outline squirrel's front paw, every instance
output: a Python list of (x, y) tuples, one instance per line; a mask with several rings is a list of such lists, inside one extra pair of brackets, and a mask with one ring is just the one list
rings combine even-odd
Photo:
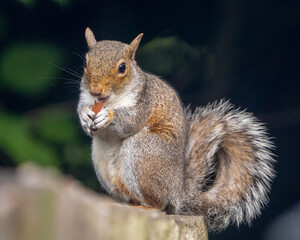
[(89, 107), (85, 106), (83, 106), (80, 111), (79, 114), (79, 116), (80, 122), (83, 128), (88, 135), (92, 136), (90, 127), (93, 125), (93, 120), (92, 120), (95, 116), (95, 114)]
[(113, 111), (112, 109), (102, 108), (102, 109), (95, 117), (92, 125), (91, 126), (91, 130), (93, 131), (97, 131), (97, 130), (106, 128), (112, 121), (113, 117)]

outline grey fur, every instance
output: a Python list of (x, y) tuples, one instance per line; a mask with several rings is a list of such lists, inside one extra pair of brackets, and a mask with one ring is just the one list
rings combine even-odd
[[(266, 129), (252, 114), (234, 108), (229, 102), (221, 101), (210, 104), (205, 107), (199, 107), (193, 112), (188, 108), (184, 109), (175, 90), (162, 80), (155, 76), (144, 72), (137, 65), (135, 61), (131, 60), (131, 75), (129, 83), (123, 87), (123, 91), (114, 92), (110, 88), (111, 100), (104, 104), (104, 111), (99, 113), (92, 124), (89, 117), (92, 113), (88, 110), (96, 99), (89, 94), (87, 80), (83, 76), (81, 87), (81, 95), (78, 107), (78, 113), (82, 127), (88, 134), (93, 136), (92, 155), (94, 166), (99, 180), (108, 193), (117, 198), (126, 201), (134, 200), (145, 206), (153, 206), (172, 213), (183, 214), (202, 214), (206, 217), (208, 225), (211, 230), (222, 230), (231, 223), (239, 224), (243, 222), (249, 223), (261, 212), (261, 208), (268, 202), (267, 194), (270, 188), (270, 183), (274, 176), (273, 165), (274, 160), (271, 151), (273, 145), (266, 133)], [(125, 58), (128, 45), (119, 42), (107, 41), (102, 41), (95, 44), (89, 52), (90, 75), (94, 74), (98, 82), (109, 73), (111, 69), (120, 58)], [(127, 191), (120, 192), (114, 178), (117, 173)], [(212, 185), (210, 175), (218, 174)], [(112, 109), (113, 117), (110, 123), (108, 113)], [(96, 127), (97, 131), (91, 130)]]
[[(215, 155), (222, 147), (222, 142), (226, 140), (225, 136), (237, 132), (241, 132), (246, 135), (251, 146), (254, 159), (248, 163), (241, 163), (243, 168), (247, 169), (247, 174), (253, 177), (253, 181), (247, 187), (247, 191), (242, 196), (243, 201), (239, 201), (233, 197), (223, 196), (221, 191), (215, 192), (218, 180), (217, 178), (211, 189), (206, 192), (201, 192), (194, 190), (200, 186), (195, 186), (195, 183), (204, 182), (205, 175), (200, 174), (196, 175), (187, 190), (186, 199), (183, 205), (182, 212), (190, 214), (205, 214), (208, 221), (209, 229), (217, 231), (224, 229), (231, 223), (239, 225), (243, 222), (250, 224), (253, 218), (261, 213), (261, 209), (267, 204), (268, 200), (267, 194), (270, 189), (270, 184), (275, 175), (273, 168), (274, 159), (271, 150), (275, 147), (267, 135), (265, 126), (256, 118), (250, 113), (236, 109), (227, 101), (222, 100), (215, 102), (204, 107), (199, 107), (193, 114), (189, 108), (185, 112), (191, 129), (204, 118), (208, 118), (215, 122), (220, 123), (223, 128), (221, 134), (220, 129), (210, 134), (206, 141), (213, 141), (212, 148)], [(215, 166), (215, 162), (221, 160), (214, 157), (208, 156), (206, 170), (208, 174), (212, 172)], [(195, 144), (195, 139), (190, 139), (187, 145), (186, 158), (188, 162), (190, 161), (191, 145)], [(236, 182), (235, 191), (239, 193), (240, 184), (245, 184), (241, 182)], [(209, 199), (203, 208), (203, 198)], [(192, 207), (193, 212), (186, 208), (187, 206)], [(203, 151), (203, 154), (211, 155), (211, 153)], [(201, 153), (201, 146), (199, 145), (199, 149)], [(230, 171), (230, 165), (227, 170)], [(194, 171), (189, 168), (188, 171)]]

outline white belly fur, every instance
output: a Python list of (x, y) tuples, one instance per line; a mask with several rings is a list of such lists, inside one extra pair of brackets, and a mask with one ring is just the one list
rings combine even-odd
[(115, 175), (115, 168), (116, 162), (119, 156), (122, 143), (122, 139), (112, 132), (105, 129), (98, 136), (93, 138), (92, 147), (92, 160), (99, 180), (107, 191), (113, 192), (115, 187), (110, 183), (109, 179)]

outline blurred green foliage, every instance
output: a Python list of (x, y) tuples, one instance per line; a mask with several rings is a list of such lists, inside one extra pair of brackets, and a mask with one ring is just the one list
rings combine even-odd
[(38, 164), (45, 165), (51, 165), (58, 166), (58, 156), (54, 150), (44, 142), (39, 141), (33, 137), (30, 131), (30, 127), (26, 118), (22, 116), (14, 116), (0, 111), (0, 148), (8, 154), (13, 160), (17, 164), (23, 163), (29, 161), (34, 162)]
[(19, 94), (31, 96), (43, 94), (45, 91), (49, 90), (49, 86), (52, 81), (54, 76), (56, 76), (58, 69), (49, 65), (49, 62), (54, 62), (58, 65), (62, 65), (63, 61), (63, 58), (57, 46), (49, 45), (50, 44), (20, 43), (22, 44), (17, 44), (7, 47), (1, 55), (0, 64), (1, 85), (6, 89), (17, 92)]
[[(16, 0), (19, 2), (23, 4), (28, 7), (30, 7), (34, 5), (35, 3), (36, 5), (37, 0)], [(72, 0), (49, 0), (56, 3), (62, 6), (65, 6), (71, 3)]]
[[(13, 15), (5, 14), (0, 11), (0, 140), (0, 165), (8, 166), (21, 164), (27, 162), (32, 162), (39, 165), (54, 167), (64, 172), (72, 175), (94, 189), (99, 189), (99, 184), (93, 171), (93, 167), (90, 158), (90, 141), (81, 131), (76, 112), (76, 101), (79, 91), (79, 79), (64, 75), (65, 73), (59, 67), (67, 67), (74, 56), (70, 50), (66, 55), (66, 48), (49, 36), (44, 40), (33, 36), (29, 37), (21, 36), (16, 38), (12, 29), (15, 23)], [(38, 14), (37, 7), (38, 0), (16, 0), (17, 4), (13, 5), (15, 11), (22, 9), (22, 14)], [(67, 6), (72, 0), (50, 0), (43, 3), (51, 2), (59, 6)], [(72, 86), (68, 83), (75, 83), (76, 93), (72, 92)], [(32, 19), (27, 20), (33, 27), (34, 23)], [(26, 33), (29, 29), (24, 28), (21, 33)], [(21, 24), (26, 21), (16, 23)]]
[[(4, 39), (1, 49), (0, 58), (0, 164), (9, 165), (17, 165), (29, 161), (41, 165), (52, 166), (72, 175), (94, 189), (100, 189), (91, 161), (90, 139), (84, 136), (77, 118), (76, 105), (79, 93), (80, 69), (82, 62), (74, 64), (74, 49), (69, 49), (72, 43), (81, 44), (83, 39), (72, 39), (69, 35), (67, 41), (59, 38), (61, 33), (55, 33), (55, 37), (48, 35), (48, 29), (43, 24), (38, 33), (43, 32), (43, 28), (47, 29), (46, 39), (41, 40), (39, 35), (31, 34), (26, 37), (20, 36), (16, 38), (12, 36), (13, 18), (6, 17), (0, 12), (0, 34)], [(157, 74), (176, 83), (178, 78), (179, 83), (184, 81), (186, 86), (195, 78), (204, 73), (201, 68), (191, 69), (205, 62), (209, 59), (207, 52), (200, 48), (192, 46), (185, 41), (175, 36), (171, 35), (144, 40), (138, 50), (137, 59), (140, 66), (147, 71)], [(133, 16), (126, 18), (127, 13), (122, 15), (125, 19), (120, 23), (116, 22), (113, 16), (115, 9), (108, 8), (100, 18), (100, 21), (108, 23), (100, 28), (99, 40), (102, 34), (108, 39), (122, 40), (126, 37), (133, 39), (135, 35), (127, 33), (135, 30)], [(28, 17), (33, 11), (39, 16), (37, 4), (43, 2), (36, 0), (16, 0), (23, 13)], [(63, 20), (68, 10), (59, 7), (70, 5), (71, 0), (49, 0), (42, 3), (53, 7), (57, 13), (61, 10)], [(34, 30), (34, 18), (29, 22)], [(73, 92), (70, 84), (74, 84), (75, 92)], [(21, 32), (27, 32), (22, 27)], [(82, 61), (76, 55), (75, 59)], [(95, 32), (98, 39), (97, 28)], [(116, 12), (121, 13), (121, 8)]]
[(37, 118), (32, 120), (35, 121), (36, 131), (40, 137), (46, 139), (50, 142), (58, 144), (62, 144), (78, 142), (79, 138), (79, 134), (77, 130), (78, 125), (76, 121), (74, 121), (74, 113), (69, 112), (61, 107), (48, 107), (41, 110), (38, 114)]
[(34, 4), (35, 2), (35, 0), (18, 0), (19, 2), (27, 6), (30, 6)]
[(171, 36), (169, 37), (158, 37), (152, 40), (144, 45), (139, 49), (138, 56), (141, 60), (141, 64), (142, 68), (157, 74), (161, 76), (167, 76), (169, 77), (178, 73), (178, 72), (186, 63), (198, 57), (198, 51), (185, 42), (179, 39), (175, 36)]

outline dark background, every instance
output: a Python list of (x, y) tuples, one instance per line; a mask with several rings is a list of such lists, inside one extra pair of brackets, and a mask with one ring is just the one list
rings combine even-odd
[(220, 234), (211, 234), (210, 239), (272, 239), (272, 228), (279, 217), (283, 215), (300, 201), (299, 175), (300, 171), (300, 140), (300, 88), (299, 59), (300, 1), (257, 0), (249, 1), (235, 1), (231, 0), (217, 1), (139, 1), (29, 0), (1, 0), (0, 7), (0, 166), (11, 167), (29, 161), (46, 166), (53, 166), (65, 173), (72, 175), (97, 191), (101, 191), (93, 170), (90, 158), (89, 138), (82, 133), (76, 114), (80, 76), (82, 72), (82, 58), (87, 50), (84, 35), (85, 28), (89, 26), (94, 32), (98, 40), (109, 39), (128, 43), (140, 33), (145, 32), (137, 56), (137, 62), (144, 69), (160, 76), (174, 86), (181, 96), (184, 103), (194, 106), (203, 105), (220, 98), (230, 99), (236, 106), (248, 109), (265, 122), (276, 145), (276, 175), (270, 196), (270, 203), (259, 218), (254, 221), (252, 226), (233, 227)]

